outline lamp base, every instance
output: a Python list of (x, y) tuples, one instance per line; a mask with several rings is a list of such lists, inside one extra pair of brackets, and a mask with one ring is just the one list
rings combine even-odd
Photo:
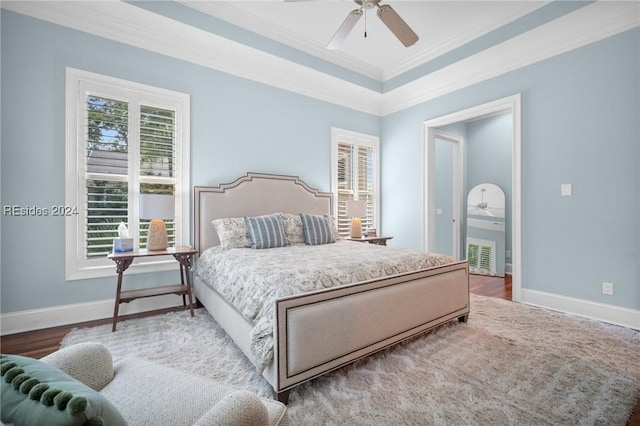
[(355, 238), (362, 238), (362, 230), (361, 221), (359, 218), (355, 217), (352, 220), (350, 232), (350, 236), (352, 239)]
[(164, 220), (160, 219), (154, 219), (150, 221), (148, 234), (147, 241), (147, 250), (153, 251), (166, 250), (168, 246), (168, 240), (166, 226)]

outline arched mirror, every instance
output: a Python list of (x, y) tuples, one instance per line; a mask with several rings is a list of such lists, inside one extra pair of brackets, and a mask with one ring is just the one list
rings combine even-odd
[(469, 262), (470, 273), (477, 274), (504, 277), (505, 273), (505, 195), (502, 189), (495, 184), (484, 183), (474, 187), (469, 193), (467, 199), (466, 242), (466, 257)]

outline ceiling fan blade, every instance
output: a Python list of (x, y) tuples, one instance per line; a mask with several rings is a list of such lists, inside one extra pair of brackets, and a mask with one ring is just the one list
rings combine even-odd
[(339, 49), (342, 44), (362, 15), (363, 13), (361, 9), (355, 9), (349, 13), (349, 14), (338, 29), (329, 43), (328, 42), (327, 48), (332, 50)]
[(383, 5), (378, 7), (377, 15), (382, 21), (406, 48), (412, 45), (420, 38), (417, 35), (396, 12), (390, 5)]

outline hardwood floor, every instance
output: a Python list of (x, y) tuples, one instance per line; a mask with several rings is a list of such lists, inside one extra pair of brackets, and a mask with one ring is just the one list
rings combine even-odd
[[(76, 327), (87, 327), (111, 323), (111, 317), (107, 319), (56, 327), (4, 336), (0, 336), (0, 346), (2, 353), (8, 353), (40, 358), (49, 354), (59, 349), (61, 340), (72, 329)], [(470, 275), (470, 291), (475, 294), (499, 298), (512, 301), (512, 287), (511, 274), (504, 278), (476, 275)], [(640, 398), (633, 412), (626, 426), (640, 426)], [(126, 316), (121, 319), (136, 318), (168, 312), (175, 309), (164, 310)]]
[[(28, 356), (34, 358), (41, 358), (59, 349), (62, 340), (73, 328), (84, 327), (90, 327), (107, 324), (111, 324), (112, 318), (92, 321), (68, 325), (49, 328), (33, 331), (8, 335), (4, 336), (0, 336), (0, 346), (2, 353)], [(182, 310), (183, 307), (159, 310), (136, 314), (120, 316), (119, 321), (127, 319), (138, 318), (164, 313), (176, 310)]]
[(512, 300), (512, 276), (507, 274), (504, 278), (480, 275), (472, 275), (470, 277), (470, 291), (475, 294), (499, 298), (507, 300)]

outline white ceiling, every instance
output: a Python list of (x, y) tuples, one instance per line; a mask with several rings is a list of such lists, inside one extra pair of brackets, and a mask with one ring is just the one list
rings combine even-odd
[(380, 1), (392, 6), (420, 38), (412, 47), (405, 48), (378, 18), (375, 9), (366, 12), (366, 22), (367, 38), (364, 37), (365, 17), (361, 18), (339, 51), (328, 51), (325, 47), (350, 11), (360, 7), (352, 0), (324, 1), (292, 1), (272, 0), (252, 1), (240, 0), (228, 2), (218, 1), (183, 0), (183, 4), (269, 38), (381, 81), (387, 80), (422, 63), (426, 62), (494, 30), (548, 3), (544, 1), (485, 1), (481, 0), (453, 1)]

